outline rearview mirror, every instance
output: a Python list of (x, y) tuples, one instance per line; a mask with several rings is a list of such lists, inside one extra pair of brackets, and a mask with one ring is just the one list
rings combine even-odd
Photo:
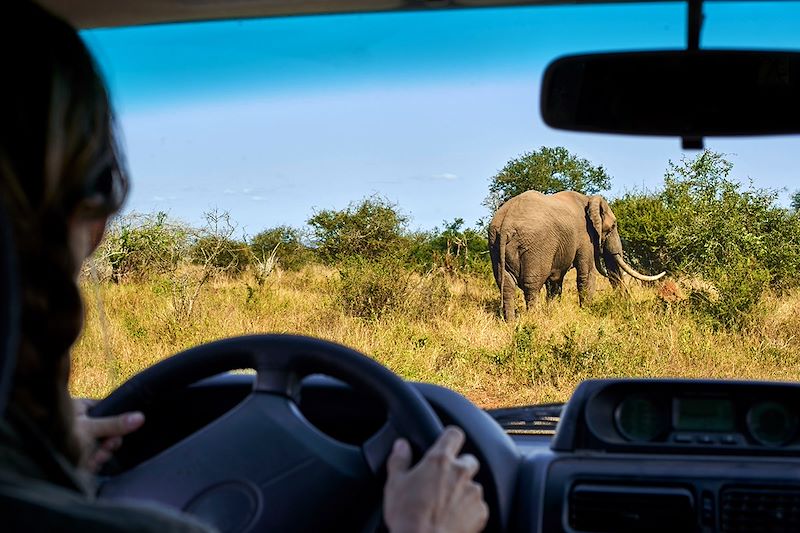
[(698, 139), (707, 136), (754, 135), (800, 133), (800, 53), (784, 52), (722, 51), (697, 50), (598, 54), (563, 57), (550, 64), (544, 74), (541, 93), (541, 111), (545, 123), (554, 128), (577, 131), (647, 135), (679, 136), (685, 139)]

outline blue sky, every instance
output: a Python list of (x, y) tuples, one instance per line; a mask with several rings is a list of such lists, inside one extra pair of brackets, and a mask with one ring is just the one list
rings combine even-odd
[[(678, 139), (607, 136), (559, 132), (543, 126), (538, 111), (538, 87), (544, 66), (553, 58), (568, 53), (605, 50), (679, 48), (685, 45), (685, 6), (681, 3), (551, 7), (328, 16), (169, 25), (82, 32), (109, 82), (126, 146), (134, 186), (126, 209), (144, 212), (162, 210), (191, 223), (199, 223), (205, 210), (226, 209), (248, 235), (278, 224), (302, 225), (315, 209), (341, 208), (370, 194), (383, 195), (411, 216), (413, 228), (430, 228), (459, 216), (471, 223), (487, 214), (481, 202), (486, 195), (489, 178), (511, 158), (542, 145), (560, 145), (607, 168), (614, 181), (609, 197), (631, 188), (658, 187), (668, 160), (682, 158)], [(800, 2), (750, 3), (707, 4), (702, 46), (800, 49)], [(737, 178), (753, 179), (757, 186), (793, 188), (798, 160), (798, 136), (737, 140), (707, 139), (707, 147), (730, 154)]]

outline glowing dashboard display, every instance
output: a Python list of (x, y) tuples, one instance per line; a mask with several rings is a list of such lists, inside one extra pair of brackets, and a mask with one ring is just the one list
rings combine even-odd
[(708, 398), (688, 397), (688, 398), (674, 398), (673, 425), (675, 430), (682, 431), (727, 432), (735, 431), (735, 423), (734, 406), (730, 400), (719, 398)]

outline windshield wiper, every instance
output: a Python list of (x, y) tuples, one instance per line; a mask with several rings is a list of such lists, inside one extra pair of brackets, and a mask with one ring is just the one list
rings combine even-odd
[(507, 433), (514, 434), (554, 435), (564, 404), (560, 403), (552, 403), (518, 407), (490, 409), (485, 410)]

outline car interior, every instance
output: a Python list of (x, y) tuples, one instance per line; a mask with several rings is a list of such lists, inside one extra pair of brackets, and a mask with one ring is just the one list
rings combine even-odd
[[(800, 531), (800, 386), (793, 383), (679, 379), (599, 379), (582, 382), (565, 404), (483, 410), (458, 393), (439, 385), (406, 381), (368, 357), (336, 343), (306, 337), (276, 334), (238, 337), (198, 346), (158, 363), (127, 381), (91, 411), (97, 416), (141, 409), (149, 422), (130, 437), (101, 474), (100, 499), (141, 499), (188, 512), (228, 533), (251, 531), (380, 531), (380, 505), (386, 458), (395, 437), (408, 437), (417, 455), (429, 447), (447, 424), (459, 425), (467, 435), (465, 451), (476, 455), (482, 465), (478, 476), (491, 512), (486, 531), (607, 532)], [(606, 53), (554, 58), (543, 80), (540, 105), (545, 123), (564, 130), (671, 136), (687, 147), (699, 147), (707, 136), (800, 133), (800, 54), (782, 51), (703, 51), (698, 48), (703, 2), (694, 0), (688, 2), (687, 49), (623, 54)], [(469, 9), (531, 4), (576, 3), (551, 1), (441, 0), (248, 0), (121, 0), (112, 4), (95, 0), (40, 0), (42, 4), (80, 28), (115, 27), (185, 21), (402, 10)], [(0, 291), (8, 305), (0, 310), (0, 327), (4, 328), (0, 384), (6, 385), (13, 362), (14, 299), (13, 264), (0, 263)], [(725, 97), (710, 103), (727, 86)]]

